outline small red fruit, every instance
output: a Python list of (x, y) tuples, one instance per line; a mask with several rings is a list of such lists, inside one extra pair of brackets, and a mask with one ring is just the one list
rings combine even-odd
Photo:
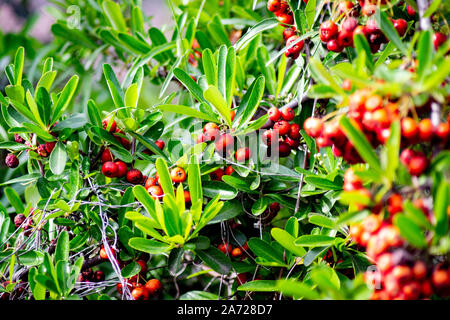
[[(106, 249), (102, 246), (100, 251), (99, 254), (102, 259), (108, 259), (108, 257)], [(110, 248), (110, 252), (112, 256), (115, 256), (115, 253), (114, 249)]]
[(131, 294), (135, 300), (147, 300), (148, 298), (148, 292), (145, 288), (139, 287), (132, 290)]
[(16, 168), (19, 164), (19, 160), (16, 155), (15, 155), (11, 153), (7, 155), (5, 159), (5, 164), (10, 168)]
[(206, 124), (203, 128), (203, 132), (205, 132), (211, 130), (216, 131), (214, 130), (219, 130), (219, 128), (217, 124), (212, 122), (210, 122)]
[(281, 157), (287, 157), (289, 156), (291, 152), (291, 148), (289, 144), (285, 142), (281, 141), (280, 143), (279, 141), (279, 146), (278, 150), (280, 158)]
[(292, 123), (294, 124), (290, 124), (290, 126), (288, 134), (290, 138), (295, 139), (299, 139), (300, 137), (300, 126), (298, 124)]
[(421, 141), (430, 141), (433, 135), (433, 126), (431, 121), (432, 120), (427, 118), (422, 120), (421, 120), (418, 125), (419, 133), (419, 137)]
[(212, 180), (218, 181), (222, 181), (222, 178), (224, 174), (224, 170), (222, 168), (218, 168), (218, 169), (210, 173), (210, 176)]
[(222, 134), (215, 142), (215, 150), (220, 154), (223, 156), (232, 149), (234, 145), (234, 141), (233, 137), (229, 134)]
[(286, 28), (283, 32), (283, 37), (285, 41), (286, 41), (293, 36), (296, 35), (295, 27), (291, 27), (293, 28)]
[(144, 274), (148, 269), (147, 264), (144, 260), (139, 260), (135, 261), (140, 265), (141, 270), (140, 273)]
[(397, 19), (393, 21), (393, 25), (400, 37), (403, 37), (407, 29), (408, 25), (406, 21), (407, 20), (401, 19)]
[(277, 17), (278, 20), (281, 24), (292, 25), (294, 21), (293, 18), (293, 16), (291, 14), (283, 13)]
[(323, 123), (321, 119), (312, 117), (310, 117), (305, 120), (304, 125), (304, 129), (308, 135), (314, 138), (315, 138), (319, 137), (322, 132), (323, 127)]
[(225, 175), (231, 175), (234, 171), (235, 173), (234, 167), (233, 169), (232, 165), (229, 165), (225, 170)]
[(280, 1), (278, 0), (269, 0), (267, 4), (267, 9), (271, 12), (276, 12), (280, 10)]
[(237, 258), (241, 257), (243, 253), (241, 249), (238, 247), (234, 248), (231, 252), (231, 256), (235, 258)]
[(116, 132), (117, 126), (115, 120), (109, 121), (112, 119), (108, 118), (107, 118), (102, 121), (102, 123), (103, 129), (107, 130), (108, 125), (110, 126), (109, 128), (109, 132), (112, 133)]
[(289, 132), (290, 126), (288, 122), (284, 120), (280, 120), (275, 123), (273, 127), (273, 130), (277, 130), (280, 136), (286, 135)]
[(46, 149), (48, 154), (50, 155), (56, 145), (56, 141), (51, 141), (53, 142), (46, 142), (45, 145), (45, 149)]
[(174, 183), (181, 183), (185, 181), (186, 179), (186, 174), (185, 170), (179, 167), (178, 167), (171, 169), (170, 176), (171, 178)]
[(436, 32), (433, 36), (433, 43), (436, 51), (447, 39), (447, 37), (443, 34), (439, 32)]
[(155, 186), (157, 182), (156, 183), (156, 179), (152, 177), (148, 177), (146, 180), (144, 187), (148, 190), (151, 186)]
[(327, 49), (334, 52), (340, 52), (344, 49), (343, 48), (336, 39), (332, 39), (327, 42)]
[(226, 254), (232, 251), (232, 246), (229, 244), (225, 242), (226, 243), (220, 243), (222, 244), (218, 245), (218, 249), (224, 253), (225, 254)]
[(101, 170), (104, 176), (105, 175), (107, 177), (112, 178), (116, 177), (118, 172), (118, 168), (117, 164), (111, 161), (109, 161), (104, 163)]
[(411, 140), (416, 138), (419, 132), (419, 129), (415, 120), (409, 117), (406, 117), (401, 120), (401, 135), (407, 139), (411, 139)]
[(425, 171), (428, 166), (428, 160), (424, 154), (415, 154), (417, 155), (413, 156), (408, 165), (409, 173), (414, 176), (419, 176)]
[(103, 163), (107, 162), (112, 161), (113, 157), (111, 152), (110, 149), (106, 148), (105, 149), (102, 154), (101, 157), (101, 162)]
[(271, 107), (268, 111), (268, 118), (273, 121), (275, 122), (279, 120), (281, 116), (281, 113), (279, 109), (275, 107)]
[(117, 176), (118, 178), (122, 178), (122, 177), (126, 176), (128, 169), (127, 165), (122, 161), (117, 161), (115, 162), (118, 168), (117, 172)]
[(411, 17), (415, 17), (415, 11), (412, 7), (408, 5), (407, 8), (407, 14)]
[(339, 32), (338, 27), (333, 21), (329, 20), (324, 22), (320, 25), (319, 33), (321, 41), (326, 42), (330, 41), (332, 39), (336, 38)]
[(145, 289), (147, 290), (149, 294), (154, 296), (158, 294), (162, 291), (163, 288), (161, 282), (157, 279), (150, 279), (145, 285)]
[(157, 185), (152, 185), (154, 186), (150, 186), (147, 190), (148, 192), (152, 197), (152, 198), (156, 200), (163, 196), (163, 191), (161, 187)]
[(282, 107), (280, 110), (282, 118), (287, 121), (292, 121), (294, 119), (295, 115), (294, 110), (293, 112), (292, 108), (285, 106), (286, 107)]
[(250, 148), (246, 147), (242, 148), (240, 148), (236, 151), (235, 156), (236, 160), (239, 162), (244, 162), (248, 160), (252, 155)]
[(126, 173), (126, 178), (129, 183), (135, 184), (139, 184), (142, 182), (143, 178), (143, 176), (140, 170), (136, 169), (132, 169)]
[(164, 150), (162, 149), (166, 146), (165, 145), (164, 141), (159, 139), (160, 140), (155, 141), (155, 143), (159, 149)]

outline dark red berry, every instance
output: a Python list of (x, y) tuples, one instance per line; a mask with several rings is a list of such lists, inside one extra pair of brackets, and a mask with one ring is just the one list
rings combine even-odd
[(6, 165), (10, 168), (16, 168), (19, 164), (19, 160), (16, 155), (15, 155), (11, 153), (6, 156), (5, 161)]
[(131, 170), (127, 172), (126, 177), (127, 181), (133, 184), (139, 184), (142, 182), (143, 178), (143, 176), (140, 170), (136, 169), (131, 169)]

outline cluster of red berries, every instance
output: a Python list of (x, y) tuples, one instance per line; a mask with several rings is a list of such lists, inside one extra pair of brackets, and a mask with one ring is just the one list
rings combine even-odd
[[(124, 284), (130, 289), (132, 297), (136, 300), (148, 300), (152, 297), (158, 296), (162, 290), (162, 286), (161, 282), (157, 279), (151, 279), (146, 281), (145, 285), (139, 283), (141, 277), (144, 277), (148, 269), (147, 263), (145, 259), (141, 257), (141, 258), (136, 261), (140, 266), (140, 272), (132, 277), (125, 279)], [(102, 245), (99, 255), (104, 260), (108, 259), (106, 250)], [(117, 283), (116, 288), (119, 294), (123, 294), (123, 287), (122, 283)], [(118, 261), (120, 268), (123, 268), (128, 264), (120, 259)], [(114, 249), (111, 248), (111, 253), (115, 258), (116, 254)], [(143, 256), (147, 256), (145, 253)]]
[[(101, 170), (103, 175), (110, 178), (121, 178), (126, 177), (127, 182), (134, 184), (141, 184), (145, 182), (147, 178), (143, 175), (141, 171), (137, 169), (129, 169), (127, 164), (124, 162), (119, 160), (113, 161), (113, 156), (111, 152), (108, 148), (105, 148), (100, 157), (103, 164)], [(118, 129), (115, 120), (110, 125), (109, 132), (114, 132), (118, 133), (123, 132), (119, 129)], [(162, 150), (166, 144), (162, 140), (158, 140), (154, 143)], [(126, 140), (129, 144), (129, 140), (125, 138), (119, 136), (115, 136), (115, 138), (122, 142)], [(109, 120), (105, 119), (103, 122), (103, 128), (106, 129), (108, 125)], [(125, 142), (121, 144), (125, 146)]]
[[(216, 152), (223, 157), (229, 156), (234, 149), (235, 144), (234, 137), (228, 133), (222, 132), (217, 124), (212, 122), (209, 122), (204, 126), (201, 134), (197, 135), (196, 141), (198, 145), (198, 143), (214, 141), (215, 147)], [(237, 162), (245, 162), (249, 160), (252, 156), (252, 150), (248, 147), (239, 147), (234, 154), (234, 156)], [(223, 176), (223, 170), (218, 168), (218, 179), (214, 180), (221, 180), (221, 176)], [(234, 119), (235, 114), (235, 110), (231, 110), (231, 118)], [(220, 174), (220, 170), (222, 170), (222, 174)], [(231, 170), (230, 174), (233, 172)]]
[[(326, 21), (321, 24), (319, 31), (319, 35), (322, 42), (326, 44), (327, 49), (334, 52), (340, 52), (345, 48), (354, 46), (353, 41), (354, 35), (359, 34), (366, 37), (373, 53), (377, 52), (383, 43), (387, 43), (389, 41), (377, 24), (374, 18), (368, 19), (365, 25), (360, 25), (358, 19), (351, 15), (353, 8), (353, 5), (349, 0), (344, 3), (350, 3), (352, 7), (342, 7), (342, 9), (347, 16), (339, 26), (331, 20)], [(403, 19), (392, 20), (393, 25), (400, 37), (402, 37), (406, 32), (408, 25), (407, 21)]]
[[(164, 196), (163, 189), (162, 191), (160, 180), (158, 173), (156, 173), (154, 177), (148, 177), (145, 182), (144, 187), (148, 192), (155, 200), (160, 199)], [(175, 167), (170, 170), (170, 177), (173, 183), (182, 183), (186, 181), (187, 174), (183, 168), (179, 167)], [(191, 202), (190, 192), (184, 189), (184, 200), (186, 204), (190, 204)], [(176, 188), (174, 191), (176, 192)]]
[(104, 272), (100, 270), (94, 271), (90, 268), (89, 268), (86, 270), (81, 272), (81, 273), (78, 278), (78, 282), (101, 282), (105, 280), (105, 276)]
[(211, 180), (218, 181), (222, 181), (222, 177), (225, 175), (231, 175), (234, 171), (235, 173), (234, 167), (233, 169), (232, 165), (228, 165), (225, 169), (219, 168), (214, 171), (210, 173), (210, 176)]
[[(269, 0), (267, 4), (268, 10), (274, 13), (277, 18), (282, 24), (285, 29), (283, 32), (283, 37), (286, 42), (286, 47), (288, 47), (300, 38), (299, 37), (295, 26), (293, 26), (294, 20), (293, 15), (287, 2), (283, 0)], [(300, 40), (293, 46), (286, 50), (285, 55), (293, 59), (297, 59), (299, 57), (300, 53), (304, 46), (304, 41)], [(287, 25), (293, 25), (288, 27)]]
[(297, 149), (300, 144), (300, 126), (295, 123), (288, 123), (294, 119), (295, 115), (294, 111), (289, 106), (285, 106), (280, 109), (273, 107), (268, 110), (269, 123), (264, 127), (269, 129), (265, 131), (262, 136), (264, 144), (267, 144), (270, 153), (278, 141), (278, 147), (277, 147), (280, 157), (288, 157), (290, 154), (292, 149)]
[(234, 247), (230, 244), (226, 242), (224, 242), (218, 245), (218, 249), (224, 253), (224, 254), (229, 255), (234, 258), (237, 259), (243, 260), (246, 256), (249, 251), (249, 247), (247, 241), (241, 248), (240, 246), (236, 247)]
[[(347, 116), (355, 127), (364, 133), (368, 140), (374, 148), (381, 144), (385, 144), (390, 136), (390, 126), (393, 121), (400, 120), (401, 126), (401, 147), (406, 148), (421, 143), (432, 142), (436, 144), (440, 144), (444, 147), (448, 144), (450, 131), (449, 122), (443, 122), (435, 127), (429, 118), (424, 118), (418, 122), (411, 117), (400, 117), (399, 103), (382, 97), (369, 89), (360, 89), (350, 95)], [(363, 162), (353, 145), (346, 137), (338, 121), (338, 117), (326, 122), (319, 118), (310, 117), (304, 121), (304, 128), (307, 134), (316, 139), (317, 147), (324, 147), (331, 146), (334, 155), (343, 157), (348, 163), (353, 164)], [(426, 170), (428, 163), (424, 153), (405, 149), (402, 153), (402, 162), (408, 167), (410, 174), (418, 176)]]
[(103, 129), (107, 130), (111, 133), (112, 133), (114, 137), (125, 149), (130, 150), (131, 146), (130, 140), (126, 138), (125, 132), (118, 127), (116, 121), (108, 117), (108, 118), (104, 119), (102, 122)]
[[(374, 205), (369, 209), (373, 212), (360, 223), (354, 224), (350, 227), (350, 235), (354, 242), (361, 246), (366, 248), (367, 256), (377, 267), (376, 272), (369, 272), (365, 274), (367, 281), (375, 286), (372, 299), (388, 300), (392, 299), (413, 300), (421, 298), (429, 298), (433, 293), (448, 294), (450, 287), (450, 269), (443, 271), (440, 264), (434, 267), (426, 267), (432, 262), (425, 264), (425, 258), (418, 258), (408, 251), (408, 246), (401, 236), (398, 228), (392, 224), (392, 220), (395, 215), (403, 211), (403, 205), (404, 199), (400, 193), (392, 193), (385, 202)], [(351, 167), (344, 175), (344, 192), (353, 192), (357, 191), (366, 196), (372, 198), (371, 192), (362, 186), (362, 182)], [(414, 206), (420, 210), (431, 220), (432, 212), (425, 204), (423, 200), (419, 198), (413, 202)], [(367, 205), (357, 204), (358, 209), (367, 208)]]
[[(18, 133), (14, 135), (15, 142), (27, 145), (30, 148), (26, 150), (28, 151), (33, 150), (40, 156), (44, 158), (48, 157), (51, 153), (56, 145), (56, 141), (48, 142), (43, 143), (45, 144), (38, 144), (35, 148), (28, 142), (23, 139)], [(6, 156), (5, 161), (6, 166), (12, 169), (18, 167), (19, 163), (19, 158), (13, 153), (11, 153)], [(54, 137), (58, 136), (54, 133), (50, 132)], [(31, 134), (30, 137), (31, 139), (33, 134)]]

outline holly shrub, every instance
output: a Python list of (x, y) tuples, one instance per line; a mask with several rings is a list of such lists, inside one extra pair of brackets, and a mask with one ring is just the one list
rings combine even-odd
[(443, 299), (450, 296), (450, 114), (449, 6), (440, 0), (397, 1), (253, 0), (168, 0), (171, 20), (157, 29), (150, 19), (159, 12), (155, 6), (147, 16), (137, 0), (60, 1), (49, 8), (55, 19), (50, 43), (43, 44), (22, 31), (20, 37), (12, 34), (2, 36), (3, 81), (1, 86), (0, 253), (0, 298), (23, 300), (64, 299), (114, 300), (197, 299), (225, 300), (294, 299)]

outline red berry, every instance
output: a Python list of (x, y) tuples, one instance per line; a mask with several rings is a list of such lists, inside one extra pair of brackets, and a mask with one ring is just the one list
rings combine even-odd
[(279, 15), (278, 15), (277, 19), (281, 24), (292, 25), (294, 21), (293, 18), (293, 16), (291, 14), (283, 13)]
[(267, 9), (271, 12), (276, 12), (280, 10), (280, 1), (278, 0), (269, 0), (267, 4)]
[(352, 88), (352, 81), (349, 79), (345, 79), (342, 84), (342, 88), (347, 91), (350, 91)]
[(319, 33), (321, 41), (326, 42), (337, 37), (338, 33), (339, 32), (338, 27), (333, 21), (329, 20), (324, 22), (320, 25)]
[(233, 167), (231, 166), (233, 165), (229, 165), (226, 169), (225, 171), (225, 175), (230, 175), (235, 171)]
[[(108, 257), (106, 249), (102, 246), (100, 251), (99, 254), (102, 259), (108, 259)], [(112, 256), (115, 256), (115, 253), (114, 249), (110, 248), (110, 252)]]
[(223, 156), (227, 153), (232, 149), (234, 145), (234, 141), (233, 137), (229, 134), (224, 134), (220, 136), (218, 140), (215, 141), (215, 150), (220, 154)]
[(300, 127), (299, 125), (294, 123), (295, 124), (290, 124), (290, 126), (288, 134), (290, 138), (295, 139), (299, 139), (300, 137)]
[(205, 132), (209, 130), (219, 130), (219, 128), (217, 124), (212, 122), (210, 122), (206, 124), (203, 128), (203, 132)]
[(227, 253), (232, 251), (232, 246), (230, 244), (226, 243), (220, 243), (222, 244), (218, 245), (218, 249), (221, 251), (225, 254), (227, 254)]
[(352, 17), (348, 17), (350, 18), (347, 18), (343, 21), (341, 27), (343, 32), (344, 31), (353, 31), (358, 25), (358, 20)]
[(241, 257), (243, 253), (241, 249), (238, 247), (234, 248), (231, 252), (231, 256), (235, 258), (237, 258)]
[(352, 47), (353, 45), (353, 32), (351, 31), (342, 30), (339, 34), (338, 39), (338, 45), (341, 47)]
[(419, 130), (417, 124), (414, 119), (408, 117), (401, 119), (401, 130), (402, 136), (406, 138), (407, 139), (412, 139), (416, 138), (419, 132)]
[(435, 134), (436, 136), (444, 142), (446, 142), (450, 137), (450, 125), (447, 123), (440, 123), (436, 129)]
[(104, 163), (101, 170), (104, 176), (105, 175), (107, 177), (112, 178), (116, 177), (118, 172), (118, 168), (117, 164), (111, 161), (109, 161)]
[(45, 144), (42, 144), (38, 146), (37, 147), (36, 153), (37, 152), (39, 156), (44, 157), (48, 157), (48, 153), (46, 147), (45, 149)]
[(210, 173), (210, 176), (212, 180), (218, 181), (222, 181), (222, 178), (224, 174), (224, 170), (222, 168), (218, 168), (218, 169)]
[(288, 143), (281, 141), (280, 143), (279, 141), (279, 146), (278, 150), (280, 158), (281, 157), (287, 157), (289, 156), (291, 152), (291, 148)]
[(273, 121), (275, 122), (279, 120), (281, 116), (281, 113), (279, 109), (275, 107), (271, 107), (268, 111), (268, 118)]
[(339, 3), (338, 8), (338, 12), (340, 16), (343, 13), (347, 14), (351, 12), (354, 6), (352, 2), (350, 1), (343, 1)]
[(181, 183), (185, 181), (186, 179), (186, 174), (185, 170), (179, 167), (175, 167), (177, 168), (173, 168), (170, 173), (170, 176), (173, 182), (177, 183)]
[(334, 52), (340, 52), (344, 49), (343, 48), (336, 39), (332, 39), (327, 42), (327, 49)]
[(165, 145), (164, 141), (159, 139), (160, 140), (155, 141), (155, 143), (159, 149), (164, 150), (162, 149), (166, 146)]
[(16, 168), (19, 164), (19, 159), (13, 154), (11, 153), (6, 156), (5, 161), (6, 165), (10, 168)]
[(145, 189), (149, 190), (148, 189), (152, 186), (155, 186), (156, 184), (156, 179), (152, 177), (148, 177), (145, 183)]
[(184, 199), (185, 203), (191, 203), (191, 199), (190, 192), (186, 190), (184, 190)]
[(280, 109), (281, 115), (284, 120), (289, 121), (293, 120), (295, 116), (295, 114), (292, 108), (285, 106)]
[(420, 176), (426, 169), (428, 165), (428, 160), (425, 155), (421, 154), (416, 154), (416, 155), (412, 157), (408, 165), (409, 173), (412, 175), (416, 176)]
[(247, 147), (243, 148), (240, 148), (236, 151), (235, 156), (236, 160), (239, 162), (244, 162), (248, 160), (252, 155), (251, 150)]
[(407, 14), (411, 17), (415, 17), (415, 11), (412, 7), (408, 5), (407, 8)]
[(109, 121), (112, 119), (108, 117), (109, 118), (104, 119), (102, 122), (103, 129), (107, 130), (108, 125), (110, 126), (109, 128), (109, 132), (112, 133), (116, 132), (117, 126), (115, 120)]
[(56, 141), (51, 141), (53, 142), (46, 142), (45, 145), (45, 149), (46, 149), (48, 154), (50, 155), (56, 145)]
[(280, 120), (275, 123), (273, 127), (273, 130), (277, 130), (280, 136), (286, 135), (289, 132), (290, 126), (288, 122), (284, 120)]
[(127, 165), (122, 161), (117, 161), (115, 162), (118, 168), (117, 173), (117, 177), (120, 178), (124, 177), (127, 173), (128, 169)]
[(402, 163), (406, 166), (408, 166), (408, 165), (415, 154), (413, 150), (409, 149), (404, 149), (401, 153), (400, 155), (400, 159)]
[(101, 156), (101, 162), (104, 163), (110, 161), (112, 161), (113, 157), (111, 151), (107, 148), (106, 147)]
[(151, 186), (147, 189), (148, 193), (152, 196), (152, 198), (156, 200), (162, 197), (163, 195), (163, 191), (161, 187), (157, 185), (153, 185), (155, 186)]
[(406, 21), (407, 20), (401, 19), (397, 19), (393, 21), (393, 25), (400, 37), (403, 37), (407, 29), (408, 25)]
[(142, 274), (146, 272), (148, 270), (147, 263), (143, 260), (139, 260), (135, 261), (140, 265), (141, 270), (140, 273), (142, 273)]
[(308, 135), (314, 138), (315, 138), (319, 137), (322, 132), (323, 127), (323, 123), (321, 119), (312, 117), (310, 117), (305, 120), (304, 125), (304, 129)]
[(132, 290), (131, 294), (135, 300), (148, 300), (148, 291), (144, 288), (139, 287)]
[(155, 295), (159, 294), (162, 290), (163, 288), (161, 282), (157, 279), (150, 279), (145, 285), (145, 289), (147, 290), (150, 295)]
[(421, 141), (430, 141), (433, 136), (433, 126), (431, 121), (432, 120), (427, 118), (422, 120), (421, 120), (418, 125), (419, 133), (419, 137)]
[(447, 39), (447, 37), (443, 34), (439, 32), (436, 32), (433, 36), (433, 43), (436, 51)]
[(140, 184), (142, 181), (143, 180), (143, 176), (140, 170), (136, 169), (132, 169), (128, 171), (126, 175), (126, 178), (129, 183), (136, 184)]
[(293, 36), (296, 35), (295, 27), (291, 27), (293, 28), (286, 28), (283, 32), (283, 37), (285, 41), (286, 41)]
[(284, 141), (292, 148), (290, 149), (297, 149), (299, 147), (300, 143), (301, 142), (297, 139), (293, 139), (288, 136), (289, 137), (286, 137)]
[(263, 141), (263, 143), (267, 145), (271, 145), (273, 142), (278, 140), (279, 136), (279, 134), (277, 130), (269, 129), (264, 132), (262, 137)]

